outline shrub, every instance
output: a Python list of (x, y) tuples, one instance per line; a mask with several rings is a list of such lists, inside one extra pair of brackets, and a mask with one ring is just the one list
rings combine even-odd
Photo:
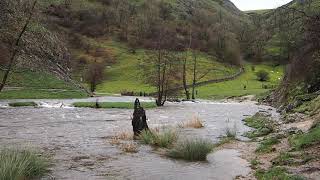
[(48, 161), (44, 158), (31, 151), (26, 150), (8, 149), (3, 149), (0, 153), (0, 179), (7, 180), (29, 179), (43, 176), (48, 170)]
[(263, 70), (259, 70), (256, 74), (258, 80), (261, 81), (268, 81), (270, 79), (269, 74), (267, 71)]
[(172, 130), (167, 130), (163, 132), (158, 134), (154, 137), (156, 137), (155, 143), (156, 141), (155, 145), (159, 147), (167, 148), (177, 141), (177, 139), (178, 137), (176, 132)]
[(145, 130), (141, 132), (140, 137), (141, 141), (145, 144), (153, 145), (154, 146), (158, 147), (167, 148), (177, 141), (178, 136), (176, 132), (172, 130), (166, 130), (162, 132), (151, 131), (149, 130)]
[(237, 128), (235, 123), (233, 128), (230, 128), (228, 125), (226, 128), (226, 137), (232, 139), (236, 139), (237, 133)]
[(142, 143), (146, 144), (151, 145), (155, 144), (155, 137), (154, 133), (149, 130), (144, 130), (141, 132), (139, 137), (142, 142)]
[(174, 158), (178, 159), (182, 159), (190, 161), (205, 161), (208, 154), (213, 151), (214, 145), (214, 144), (207, 140), (200, 139), (196, 139), (194, 140), (185, 140), (179, 143), (172, 149), (167, 153), (168, 156)]

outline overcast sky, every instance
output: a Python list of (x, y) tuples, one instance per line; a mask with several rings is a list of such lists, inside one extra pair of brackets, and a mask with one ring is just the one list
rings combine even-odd
[(240, 10), (244, 11), (249, 10), (266, 9), (272, 9), (280, 6), (286, 4), (292, 0), (231, 0)]

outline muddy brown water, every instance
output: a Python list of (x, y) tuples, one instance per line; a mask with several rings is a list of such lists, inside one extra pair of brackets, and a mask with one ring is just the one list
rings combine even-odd
[[(42, 151), (51, 154), (53, 163), (51, 174), (43, 179), (111, 179), (174, 180), (214, 179), (225, 180), (232, 179), (238, 175), (246, 175), (250, 172), (249, 163), (241, 158), (238, 150), (222, 150), (214, 152), (208, 155), (208, 162), (188, 162), (168, 158), (155, 152), (153, 148), (139, 144), (139, 152), (134, 154), (123, 153), (119, 147), (110, 144), (110, 137), (121, 131), (131, 130), (131, 124), (130, 117), (133, 110), (74, 108), (68, 106), (73, 102), (80, 101), (93, 101), (94, 99), (84, 100), (34, 100), (43, 108), (32, 108), (28, 107), (16, 108), (5, 107), (8, 101), (0, 101), (0, 143), (1, 147), (16, 146), (28, 146)], [(275, 110), (266, 106), (258, 106), (254, 102), (236, 103), (226, 103), (204, 101), (196, 103), (170, 103), (165, 107), (147, 110), (148, 122), (151, 127), (156, 127), (168, 125), (175, 126), (182, 122), (188, 121), (194, 116), (198, 116), (206, 124), (204, 129), (186, 129), (182, 130), (183, 137), (205, 138), (217, 143), (220, 137), (224, 135), (227, 127), (237, 130), (238, 138), (245, 139), (240, 135), (251, 129), (243, 124), (242, 119), (259, 111), (269, 111), (276, 116)], [(104, 97), (99, 101), (134, 101), (132, 97)], [(151, 101), (147, 97), (144, 101)]]

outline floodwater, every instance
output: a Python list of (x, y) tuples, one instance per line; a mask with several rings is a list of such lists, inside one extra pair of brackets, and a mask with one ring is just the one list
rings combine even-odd
[[(35, 148), (52, 155), (53, 162), (52, 171), (45, 179), (115, 179), (168, 180), (175, 179), (179, 180), (210, 179), (228, 180), (240, 175), (246, 176), (250, 171), (249, 163), (240, 157), (238, 150), (222, 150), (214, 152), (208, 155), (208, 162), (188, 162), (170, 159), (162, 155), (149, 146), (139, 145), (139, 152), (134, 154), (125, 153), (117, 146), (110, 144), (110, 138), (118, 132), (131, 131), (131, 120), (132, 110), (116, 109), (103, 109), (73, 108), (69, 106), (72, 102), (81, 101), (96, 101), (90, 98), (83, 100), (34, 100), (43, 107), (39, 108), (24, 107), (20, 108), (11, 108), (6, 106), (9, 101), (0, 101), (0, 138), (0, 147), (15, 146), (26, 146)], [(242, 120), (247, 116), (252, 115), (259, 111), (268, 111), (277, 116), (274, 109), (267, 106), (259, 106), (252, 102), (239, 103), (235, 102), (229, 103), (202, 101), (195, 103), (186, 102), (182, 103), (169, 103), (164, 107), (147, 110), (148, 122), (150, 127), (171, 126), (176, 126), (182, 122), (189, 121), (193, 116), (197, 116), (205, 123), (205, 128), (199, 129), (186, 129), (181, 132), (184, 137), (205, 138), (214, 142), (218, 142), (220, 137), (224, 135), (227, 128), (236, 129), (238, 138), (246, 140), (240, 135), (251, 129), (242, 124)], [(134, 97), (102, 97), (99, 101), (127, 101), (134, 102)], [(151, 101), (152, 99), (146, 98), (142, 101)]]

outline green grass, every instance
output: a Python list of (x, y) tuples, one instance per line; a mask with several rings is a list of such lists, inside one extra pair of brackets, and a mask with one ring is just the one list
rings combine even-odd
[(20, 90), (7, 90), (0, 92), (0, 99), (62, 99), (79, 98), (83, 98), (88, 97), (86, 93), (79, 91), (51, 91), (47, 90), (31, 89), (22, 89)]
[[(147, 93), (154, 92), (155, 88), (147, 84), (145, 79), (142, 75), (143, 73), (139, 70), (141, 61), (146, 55), (144, 49), (138, 49), (135, 54), (130, 53), (128, 48), (125, 44), (112, 40), (100, 40), (87, 39), (91, 44), (108, 49), (114, 56), (116, 60), (116, 64), (113, 65), (105, 70), (106, 77), (104, 82), (98, 86), (97, 91), (99, 93), (108, 93), (119, 94), (123, 91), (145, 92)], [(246, 72), (237, 79), (230, 81), (207, 85), (202, 87), (197, 88), (198, 94), (197, 98), (208, 99), (218, 99), (232, 96), (255, 95), (265, 92), (278, 85), (282, 78), (283, 74), (283, 66), (274, 67), (270, 65), (255, 65), (255, 71), (251, 70), (252, 63), (245, 66)], [(199, 81), (203, 81), (220, 78), (228, 76), (237, 72), (239, 68), (230, 66), (217, 62), (217, 60), (203, 53), (198, 53), (198, 68), (201, 69), (200, 74), (208, 71), (211, 69), (219, 69), (223, 71), (211, 71), (202, 79)], [(270, 80), (266, 82), (257, 81), (256, 72), (263, 69), (270, 73)], [(187, 75), (188, 84), (191, 84), (192, 74), (191, 54), (189, 52), (188, 77)], [(244, 91), (244, 85), (248, 86)], [(263, 86), (267, 86), (269, 88), (264, 88)]]
[(21, 107), (30, 106), (35, 107), (38, 105), (34, 102), (16, 102), (14, 103), (9, 103), (9, 106), (14, 107)]
[(309, 147), (313, 145), (318, 144), (320, 143), (320, 126), (318, 126), (312, 129), (308, 132), (304, 134), (296, 135), (295, 135), (290, 139), (290, 143), (292, 147), (298, 150)]
[(141, 132), (140, 137), (141, 142), (145, 144), (152, 145), (156, 147), (164, 148), (168, 148), (170, 147), (177, 141), (178, 137), (177, 133), (173, 130), (165, 130), (162, 132), (158, 132), (147, 130), (147, 131), (145, 130)]
[(32, 179), (43, 176), (44, 175), (48, 172), (48, 167), (49, 165), (48, 160), (40, 156), (36, 153), (31, 151), (26, 150), (8, 149), (3, 149), (0, 153), (0, 179), (3, 180), (13, 180), (28, 179)]
[(253, 169), (257, 169), (257, 167), (260, 163), (256, 157), (254, 160), (253, 158), (250, 162), (250, 167)]
[(272, 11), (272, 9), (263, 9), (259, 10), (249, 10), (244, 12), (248, 14), (249, 13), (263, 14), (271, 11)]
[[(128, 102), (99, 102), (99, 108), (111, 108), (128, 109), (133, 109), (134, 107), (134, 103)], [(75, 102), (77, 103), (73, 103), (73, 106), (81, 108), (96, 108), (96, 102)], [(142, 107), (147, 108), (153, 108), (157, 107), (155, 103), (153, 102), (142, 102), (141, 105)]]
[(305, 102), (301, 105), (293, 110), (296, 112), (303, 113), (307, 114), (312, 115), (316, 114), (319, 110), (320, 108), (320, 96), (317, 97), (310, 101)]
[(250, 138), (254, 138), (264, 136), (269, 134), (274, 131), (273, 124), (269, 118), (259, 113), (258, 113), (253, 116), (249, 118), (244, 119), (245, 125), (249, 126), (250, 127), (255, 128), (255, 130), (245, 133), (245, 137), (246, 136)]
[[(11, 73), (7, 82), (6, 87), (18, 87), (22, 89), (11, 89), (0, 92), (0, 99), (61, 99), (76, 98), (80, 98), (87, 97), (87, 94), (69, 85), (63, 81), (57, 78), (52, 75), (46, 73), (20, 69), (21, 72)], [(4, 73), (0, 70), (0, 77), (1, 79)]]
[[(227, 97), (236, 97), (248, 95), (258, 95), (264, 93), (277, 86), (281, 82), (283, 75), (283, 67), (281, 66), (275, 67), (267, 65), (259, 64), (261, 65), (255, 65), (255, 71), (251, 70), (252, 64), (246, 64), (245, 67), (246, 72), (239, 77), (233, 80), (229, 81), (212, 84), (200, 87), (197, 88), (198, 92), (197, 98), (206, 99), (219, 99)], [(264, 70), (268, 72), (270, 76), (270, 80), (266, 82), (261, 82), (257, 80), (256, 73), (260, 70)], [(246, 89), (243, 87), (246, 86)], [(266, 86), (267, 88), (262, 87)]]
[[(24, 69), (20, 69), (16, 70), (21, 72), (10, 73), (9, 77), (7, 81), (6, 86), (13, 87), (25, 87), (37, 89), (70, 89), (68, 90), (74, 89), (73, 87), (68, 85), (63, 81), (50, 74), (43, 72), (32, 71)], [(0, 71), (0, 77), (1, 79), (3, 75), (3, 71)]]
[(253, 116), (248, 118), (247, 118), (243, 120), (245, 123), (245, 125), (256, 129), (267, 127), (269, 125), (269, 121), (270, 121), (267, 116), (266, 118), (263, 114), (258, 113)]
[(213, 149), (215, 146), (214, 144), (207, 140), (199, 139), (195, 139), (193, 140), (186, 140), (182, 141), (175, 145), (173, 149), (169, 150), (169, 152), (167, 154), (169, 157), (177, 159), (183, 159), (189, 161), (206, 161), (206, 158), (209, 153), (213, 151)]
[(281, 167), (273, 167), (267, 171), (261, 170), (257, 170), (255, 174), (258, 180), (303, 180), (306, 178), (300, 177), (302, 176), (292, 175), (288, 174), (286, 169)]
[(256, 152), (261, 153), (267, 153), (272, 152), (272, 146), (279, 143), (280, 142), (277, 138), (273, 137), (268, 138), (264, 139), (262, 142), (261, 141), (257, 149), (256, 148)]
[[(110, 54), (116, 59), (116, 63), (110, 67), (106, 68), (105, 73), (105, 80), (102, 84), (98, 85), (97, 90), (98, 93), (104, 93), (119, 94), (123, 91), (145, 92), (147, 93), (154, 92), (157, 90), (147, 83), (142, 71), (145, 71), (141, 67), (142, 60), (147, 57), (146, 50), (142, 49), (137, 49), (135, 53), (131, 53), (129, 48), (123, 43), (119, 42), (115, 40), (100, 40), (88, 38), (84, 37), (88, 43), (89, 43), (93, 46), (99, 47), (107, 49)], [(238, 68), (233, 66), (223, 64), (219, 62), (213, 57), (201, 52), (197, 53), (198, 64), (198, 68), (202, 71), (199, 75), (207, 74), (200, 81), (204, 81), (212, 79), (221, 78), (233, 74), (237, 72)], [(187, 78), (188, 84), (192, 84), (192, 54), (188, 52)], [(83, 52), (78, 51), (74, 52), (77, 57), (86, 56)], [(213, 69), (220, 69), (218, 71)]]
[(304, 153), (303, 152), (294, 154), (293, 153), (285, 152), (281, 152), (280, 155), (273, 160), (272, 161), (274, 165), (281, 166), (295, 166), (302, 165), (313, 159), (313, 157)]

